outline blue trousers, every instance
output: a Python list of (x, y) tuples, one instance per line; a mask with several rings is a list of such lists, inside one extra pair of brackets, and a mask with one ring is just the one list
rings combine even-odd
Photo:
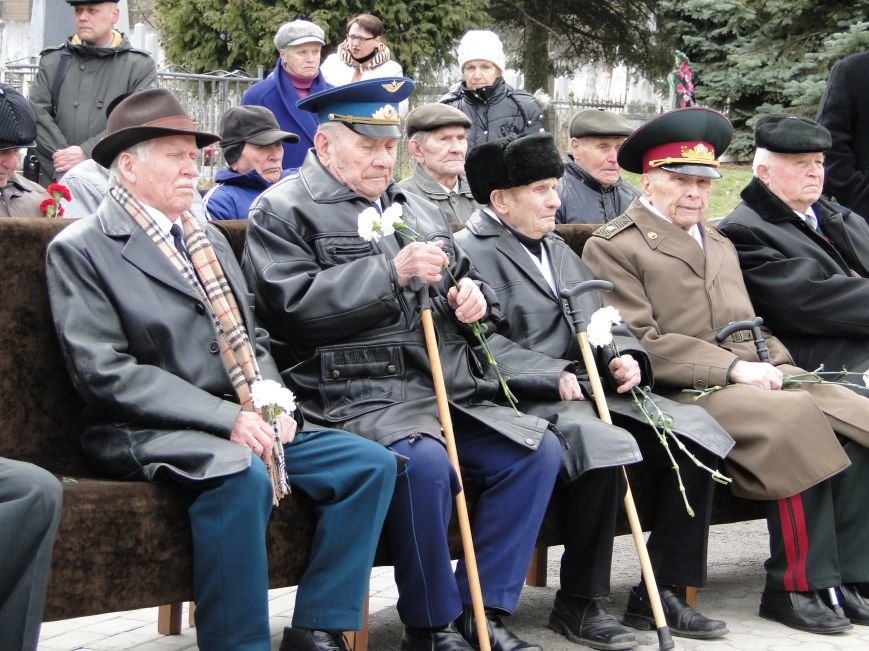
[[(555, 436), (547, 432), (537, 450), (528, 449), (484, 427), (456, 427), (457, 448), (465, 475), (481, 487), (482, 494), (472, 519), (473, 539), (485, 606), (510, 613), (515, 609), (540, 525), (544, 515), (561, 462), (561, 447)], [(385, 532), (395, 564), (395, 575), (399, 596), (397, 608), (401, 619), (406, 626), (417, 628), (439, 627), (451, 622), (470, 601), (466, 570), (461, 560), (453, 573), (447, 541), (447, 530), (458, 483), (442, 443), (428, 437), (417, 436), (394, 443), (392, 449), (410, 459), (404, 471), (397, 477), (395, 493), (387, 518)]]
[[(308, 565), (298, 586), (293, 624), (302, 628), (352, 630), (362, 628), (362, 610), (375, 550), (394, 486), (396, 467), (395, 457), (379, 445), (345, 432), (329, 430), (299, 433), (285, 449), (287, 469), (293, 487), (307, 494), (314, 501), (317, 520)], [(244, 472), (195, 486), (198, 493), (189, 510), (194, 546), (194, 597), (197, 604), (197, 641), (200, 648), (212, 651), (267, 651), (271, 648), (268, 618), (268, 575), (265, 534), (271, 507), (271, 483), (264, 465), (257, 457)]]
[(51, 473), (31, 464), (0, 458), (0, 649), (7, 651), (32, 651), (37, 645), (45, 600), (55, 534), (60, 521), (62, 494), (61, 486)]

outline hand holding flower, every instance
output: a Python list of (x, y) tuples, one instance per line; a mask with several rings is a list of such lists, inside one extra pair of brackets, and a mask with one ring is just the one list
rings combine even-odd
[(784, 376), (781, 371), (774, 366), (766, 362), (751, 362), (740, 360), (732, 368), (730, 374), (730, 381), (734, 383), (747, 384), (765, 390), (781, 390)]
[(610, 374), (617, 385), (617, 393), (626, 393), (635, 387), (639, 386), (642, 375), (638, 362), (630, 355), (626, 354), (612, 359), (609, 365)]
[(448, 257), (443, 250), (444, 242), (439, 241), (435, 242), (412, 242), (401, 249), (395, 257), (393, 261), (398, 282), (401, 287), (406, 287), (414, 277), (425, 283), (436, 283), (441, 280), (444, 267), (448, 264)]
[(455, 311), (456, 318), (462, 323), (470, 324), (481, 319), (485, 316), (487, 308), (486, 300), (478, 286), (470, 278), (463, 278), (458, 281), (458, 285), (450, 288), (447, 295), (448, 303)]
[(293, 441), (297, 430), (297, 422), (288, 414), (283, 412), (277, 416), (275, 424), (277, 428), (281, 444), (286, 445)]

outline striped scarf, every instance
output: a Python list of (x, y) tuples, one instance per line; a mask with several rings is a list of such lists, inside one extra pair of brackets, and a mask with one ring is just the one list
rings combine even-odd
[(364, 70), (375, 68), (391, 60), (391, 54), (388, 47), (384, 43), (380, 43), (376, 49), (372, 52), (366, 60), (362, 61), (356, 60), (352, 55), (350, 51), (350, 40), (346, 40), (339, 45), (338, 53), (343, 63), (354, 69), (351, 83), (361, 80)]
[(243, 409), (247, 411), (254, 410), (249, 386), (261, 377), (253, 350), (234, 296), (203, 228), (189, 212), (182, 213), (180, 220), (190, 261), (177, 251), (168, 234), (163, 232), (126, 189), (120, 186), (113, 186), (109, 193), (145, 232), (202, 299), (210, 314), (214, 324), (223, 362)]

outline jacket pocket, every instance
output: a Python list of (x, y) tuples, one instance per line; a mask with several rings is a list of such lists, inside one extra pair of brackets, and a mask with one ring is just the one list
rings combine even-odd
[(326, 415), (337, 422), (353, 418), (365, 413), (403, 402), (406, 395), (405, 362), (402, 348), (398, 345), (362, 345), (353, 347), (327, 348), (320, 350), (321, 372), (320, 385)]
[(372, 255), (373, 249), (370, 243), (362, 241), (359, 236), (330, 236), (318, 238), (315, 243), (318, 259), (325, 268), (343, 264)]

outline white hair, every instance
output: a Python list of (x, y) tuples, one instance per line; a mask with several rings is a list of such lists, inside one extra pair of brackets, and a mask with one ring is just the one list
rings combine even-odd
[(762, 165), (769, 167), (776, 156), (776, 154), (765, 148), (757, 147), (752, 164), (752, 169), (755, 176), (757, 176), (758, 167)]
[(112, 162), (109, 169), (109, 186), (122, 185), (123, 178), (118, 161), (121, 154), (125, 152), (139, 159), (139, 161), (144, 161), (150, 152), (152, 141), (148, 140), (133, 145), (124, 150), (117, 155)]

